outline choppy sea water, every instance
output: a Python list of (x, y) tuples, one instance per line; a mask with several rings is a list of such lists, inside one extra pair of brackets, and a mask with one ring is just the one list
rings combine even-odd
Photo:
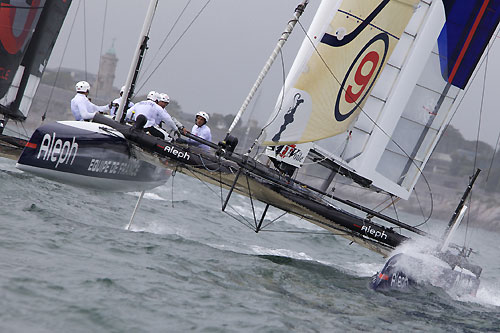
[[(63, 185), (18, 171), (13, 160), (0, 159), (0, 332), (181, 332), (189, 330), (219, 332), (328, 332), (347, 331), (500, 332), (500, 256), (499, 234), (476, 229), (473, 233), (474, 261), (484, 266), (482, 281), (477, 297), (457, 297), (433, 286), (422, 286), (410, 292), (374, 292), (368, 288), (370, 276), (383, 266), (383, 258), (343, 239), (323, 233), (320, 229), (295, 217), (285, 216), (272, 225), (273, 232), (256, 233), (220, 211), (221, 202), (219, 188), (206, 186), (195, 180), (179, 174), (165, 185), (146, 194), (130, 232), (126, 227), (139, 193), (103, 193)], [(253, 218), (248, 198), (233, 196), (230, 203), (247, 221)], [(269, 211), (267, 222), (281, 214), (277, 211)]]

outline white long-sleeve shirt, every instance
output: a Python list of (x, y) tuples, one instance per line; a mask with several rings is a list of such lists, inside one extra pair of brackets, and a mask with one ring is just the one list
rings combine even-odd
[(83, 94), (77, 93), (71, 101), (71, 110), (75, 118), (75, 120), (79, 121), (84, 120), (88, 120), (93, 118), (96, 112), (100, 111), (104, 112), (109, 110), (108, 105), (102, 106), (98, 106), (94, 104)]
[(147, 118), (147, 122), (144, 127), (145, 128), (152, 127), (150, 126), (159, 125), (163, 121), (170, 129), (177, 130), (177, 127), (169, 114), (162, 108), (154, 102), (149, 100), (145, 100), (140, 102), (136, 104), (127, 111), (127, 119), (131, 119), (135, 121), (138, 115), (143, 115)]
[[(113, 100), (111, 109), (110, 110), (110, 115), (114, 117), (118, 109), (118, 107), (121, 101), (122, 97), (120, 97)], [(134, 104), (133, 102), (129, 101), (129, 103), (128, 108), (125, 109), (131, 108)]]
[[(208, 141), (212, 141), (212, 138), (210, 128), (205, 124), (203, 124), (200, 128), (199, 126), (195, 124), (192, 129), (191, 134), (195, 135)], [(206, 150), (208, 150), (209, 146), (200, 143), (194, 140), (190, 139), (188, 140), (189, 144), (197, 146)]]

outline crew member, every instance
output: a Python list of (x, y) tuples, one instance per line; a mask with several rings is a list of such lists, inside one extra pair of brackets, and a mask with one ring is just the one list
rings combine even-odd
[[(206, 125), (209, 119), (209, 115), (203, 111), (201, 111), (196, 114), (195, 120), (195, 124), (193, 126), (191, 133), (192, 134), (211, 142), (212, 138), (210, 128)], [(188, 143), (191, 145), (197, 146), (207, 151), (209, 148), (207, 145), (199, 143), (199, 142), (192, 139), (189, 139)]]
[(71, 101), (71, 110), (74, 116), (77, 121), (86, 120), (92, 120), (96, 112), (109, 112), (109, 105), (102, 106), (98, 106), (92, 103), (87, 97), (89, 93), (90, 88), (90, 84), (85, 81), (81, 81), (74, 85), (77, 93)]
[[(119, 107), (121, 101), (123, 97), (123, 93), (124, 93), (126, 87), (124, 85), (120, 90), (120, 97), (112, 101), (110, 105), (110, 115), (114, 118)], [(125, 108), (125, 112), (131, 107), (135, 104), (130, 101), (129, 102), (128, 107)]]
[[(167, 105), (170, 103), (170, 99), (168, 95), (165, 93), (159, 93), (158, 96), (157, 104), (161, 107), (168, 113), (166, 109)], [(181, 122), (176, 119), (175, 117), (171, 116), (172, 119), (176, 125), (178, 130), (181, 131), (184, 135), (187, 133), (187, 129), (183, 126)]]
[[(150, 91), (147, 96), (147, 99), (136, 104), (128, 110), (126, 118), (136, 122), (136, 128), (143, 128), (144, 131), (148, 132), (152, 135), (166, 140), (165, 134), (160, 131), (153, 126), (158, 125), (163, 121), (170, 130), (178, 131), (176, 125), (170, 116), (162, 107), (157, 104), (158, 94), (154, 91)], [(137, 125), (142, 122), (146, 122), (144, 124)]]

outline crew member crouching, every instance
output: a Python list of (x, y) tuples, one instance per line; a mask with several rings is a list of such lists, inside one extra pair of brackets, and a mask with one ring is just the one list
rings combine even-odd
[(147, 96), (147, 99), (136, 104), (127, 111), (126, 119), (136, 122), (135, 127), (139, 129), (142, 129), (152, 135), (163, 139), (167, 139), (164, 132), (154, 127), (159, 126), (162, 121), (164, 122), (169, 130), (177, 131), (177, 127), (176, 125), (170, 116), (162, 107), (157, 104), (158, 94), (154, 91), (150, 91)]

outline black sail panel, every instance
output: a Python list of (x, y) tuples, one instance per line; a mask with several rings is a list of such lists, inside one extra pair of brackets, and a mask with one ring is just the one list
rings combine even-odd
[(18, 68), (26, 52), (34, 30), (39, 20), (45, 0), (33, 0), (29, 6), (26, 1), (18, 0), (2, 1), (0, 3), (0, 99), (6, 95), (11, 85)]
[(52, 51), (70, 6), (72, 0), (52, 0), (54, 1), (49, 1), (45, 4), (43, 13), (35, 32), (34, 37), (34, 42), (30, 44), (22, 63), (26, 68), (30, 68), (30, 73), (39, 77), (42, 75)]
[[(24, 118), (27, 114), (32, 98), (35, 93), (42, 75), (52, 51), (72, 0), (53, 0), (49, 1), (41, 0), (33, 0), (29, 6), (23, 1), (17, 1), (25, 4), (16, 8), (12, 8), (13, 1), (10, 1), (11, 7), (9, 8), (11, 16), (13, 10), (27, 10), (36, 11), (37, 15), (36, 20), (33, 21), (30, 33), (34, 30), (23, 49), (13, 61), (9, 62), (10, 70), (11, 75), (8, 80), (2, 80), (0, 88), (0, 98), (4, 97), (11, 85), (15, 72), (22, 70), (18, 75), (21, 81), (15, 85), (19, 87), (15, 95), (5, 99), (6, 102), (2, 111), (11, 117), (16, 118)], [(3, 56), (7, 51), (2, 49), (0, 55), (0, 67), (5, 66), (1, 63), (8, 58)], [(24, 97), (27, 101), (20, 106)], [(26, 91), (26, 86), (30, 87), (30, 91)]]

